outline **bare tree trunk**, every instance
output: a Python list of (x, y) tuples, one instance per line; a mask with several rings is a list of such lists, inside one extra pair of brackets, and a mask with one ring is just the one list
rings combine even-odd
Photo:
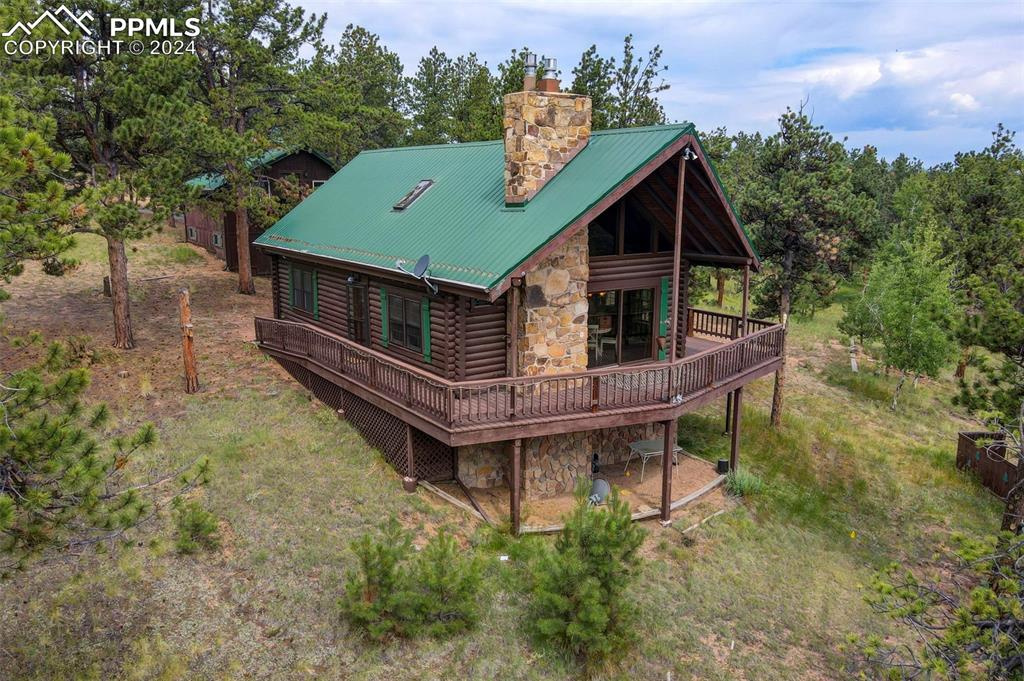
[(1015, 535), (1024, 533), (1024, 476), (1021, 472), (1024, 468), (1024, 461), (1018, 457), (1018, 471), (1017, 482), (1011, 489), (1007, 496), (1001, 524), (1001, 531), (1011, 532)]
[(238, 270), (239, 277), (238, 284), (238, 292), (242, 294), (251, 295), (255, 293), (251, 267), (249, 236), (249, 228), (247, 210), (244, 199), (245, 188), (237, 187), (236, 192), (235, 217)]
[(971, 352), (970, 347), (964, 347), (961, 352), (961, 356), (958, 362), (954, 375), (955, 378), (964, 378)]
[(718, 268), (716, 271), (717, 297), (717, 307), (721, 308), (724, 306), (724, 302), (726, 291), (726, 283), (727, 279), (724, 270)]
[(196, 393), (199, 389), (199, 385), (194, 347), (193, 327), (191, 319), (190, 294), (187, 287), (179, 290), (179, 303), (180, 321), (182, 332), (182, 344), (185, 379), (185, 393)]
[[(1016, 429), (1016, 433), (1008, 432), (1009, 444), (1017, 446), (1017, 473), (1016, 482), (1007, 495), (1001, 526), (1001, 530), (1018, 535), (1024, 534), (1024, 400), (1018, 410)], [(1003, 455), (1006, 456), (1005, 449)], [(1009, 427), (1005, 429), (1009, 431)]]
[[(776, 371), (775, 376), (770, 423), (775, 428), (780, 428), (783, 408), (786, 366), (786, 345), (784, 341), (781, 367)], [(788, 287), (783, 287), (780, 296), (780, 321), (788, 331), (788, 320), (790, 309), (790, 293)]]
[(858, 373), (859, 369), (858, 362), (858, 349), (854, 337), (850, 337), (850, 343), (849, 350), (851, 370), (854, 373)]
[(123, 349), (135, 348), (130, 315), (129, 286), (124, 241), (110, 237), (106, 237), (110, 275), (110, 283), (114, 325), (114, 338), (113, 347)]
[(892, 411), (896, 411), (897, 407), (898, 399), (903, 387), (906, 380), (906, 374), (902, 373), (893, 395), (890, 407)]

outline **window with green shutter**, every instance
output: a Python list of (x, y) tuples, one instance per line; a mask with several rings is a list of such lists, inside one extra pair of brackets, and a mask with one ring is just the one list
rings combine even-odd
[(430, 299), (426, 296), (422, 296), (420, 305), (421, 319), (423, 358), (425, 362), (430, 363), (431, 359), (430, 316)]
[(311, 314), (318, 319), (318, 301), (316, 272), (311, 268), (291, 263), (289, 267), (289, 302), (291, 307)]
[(387, 318), (386, 331), (388, 342), (397, 346), (423, 353), (426, 358), (429, 352), (429, 341), (424, 342), (424, 329), (429, 330), (429, 302), (425, 309), (423, 301), (392, 293), (385, 293), (387, 304), (382, 306), (382, 316)]
[(665, 345), (659, 344), (658, 359), (663, 360), (667, 358), (667, 353), (669, 326), (669, 299), (671, 288), (671, 277), (662, 277), (661, 281), (660, 292), (659, 315), (658, 332), (659, 336), (666, 339)]
[(381, 345), (388, 348), (389, 342), (389, 321), (388, 294), (386, 289), (382, 287), (379, 290), (379, 297), (381, 313), (381, 322), (382, 326)]

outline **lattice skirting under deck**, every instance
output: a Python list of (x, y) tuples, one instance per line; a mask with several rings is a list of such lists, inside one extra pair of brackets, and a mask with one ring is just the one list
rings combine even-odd
[[(406, 434), (406, 424), (398, 418), (349, 392), (297, 363), (281, 360), (282, 367), (319, 400), (335, 410), (343, 410), (346, 418), (359, 432), (369, 445), (380, 451), (388, 462), (401, 475), (407, 475)], [(455, 452), (453, 448), (413, 427), (412, 437), (415, 477), (433, 482), (453, 480), (455, 476)]]

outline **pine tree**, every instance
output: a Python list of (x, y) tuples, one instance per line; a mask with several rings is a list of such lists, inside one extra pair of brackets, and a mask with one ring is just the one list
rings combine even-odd
[(453, 536), (442, 528), (416, 557), (410, 573), (411, 609), (414, 623), (413, 632), (438, 637), (445, 637), (466, 631), (476, 624), (480, 615), (479, 593), (482, 582), (482, 570), (480, 562), (472, 551), (464, 551)]
[(592, 102), (592, 129), (597, 130), (610, 128), (611, 107), (614, 101), (613, 88), (615, 69), (615, 58), (605, 58), (598, 54), (596, 45), (592, 45), (581, 55), (579, 63), (572, 70), (573, 80), (570, 88), (571, 92), (589, 96)]
[(411, 534), (402, 528), (396, 518), (391, 517), (382, 529), (380, 539), (367, 532), (350, 545), (358, 561), (358, 569), (351, 571), (346, 578), (344, 594), (339, 604), (343, 615), (350, 621), (365, 630), (371, 638), (380, 641), (397, 636), (427, 635), (441, 637), (465, 631), (477, 622), (480, 610), (478, 596), (482, 581), (481, 564), (473, 553), (461, 550), (453, 536), (443, 529), (419, 552), (413, 552)]
[[(0, 280), (7, 283), (23, 271), (25, 260), (43, 261), (44, 272), (57, 276), (76, 263), (63, 255), (73, 244), (71, 231), (83, 212), (80, 205), (66, 197), (65, 188), (59, 177), (70, 169), (70, 157), (52, 149), (48, 141), (54, 134), (54, 120), (49, 117), (35, 117), (17, 109), (12, 97), (0, 96), (0, 254)], [(0, 301), (9, 295), (0, 287)]]
[(646, 60), (635, 55), (632, 33), (624, 38), (622, 62), (614, 73), (614, 96), (609, 108), (609, 127), (616, 128), (634, 127), (661, 124), (666, 122), (665, 111), (658, 98), (659, 93), (669, 89), (669, 85), (659, 76), (669, 68), (659, 64), (663, 53), (660, 45), (656, 45), (649, 50)]
[(0, 511), (0, 574), (24, 567), (32, 558), (61, 551), (78, 552), (91, 545), (123, 539), (128, 531), (154, 516), (160, 505), (153, 494), (162, 483), (177, 482), (180, 492), (206, 480), (209, 468), (205, 461), (197, 461), (179, 471), (141, 481), (130, 476), (135, 455), (156, 442), (156, 429), (149, 423), (130, 435), (111, 437), (102, 430), (110, 415), (104, 404), (87, 411), (81, 400), (90, 378), (86, 369), (73, 366), (64, 345), (52, 344), (40, 364), (0, 376)]
[(1024, 153), (1016, 144), (1013, 133), (1000, 126), (994, 131), (992, 144), (980, 152), (957, 154), (955, 163), (934, 174), (933, 211), (947, 228), (946, 248), (953, 256), (953, 286), (963, 297), (967, 316), (959, 330), (962, 343), (984, 348), (994, 354), (992, 358), (979, 357), (976, 362), (980, 373), (974, 381), (961, 380), (958, 402), (976, 412), (992, 412), (1005, 422), (1014, 420), (1024, 399)]
[[(760, 253), (766, 266), (754, 293), (756, 313), (762, 315), (778, 315), (784, 325), (793, 311), (810, 311), (827, 302), (834, 292), (848, 252), (851, 234), (861, 230), (861, 225), (873, 218), (871, 200), (854, 192), (845, 149), (823, 127), (814, 125), (801, 108), (796, 111), (789, 109), (779, 118), (780, 131), (766, 139), (757, 156), (754, 175), (738, 195), (740, 212), (754, 232)], [(771, 421), (776, 428), (781, 424), (785, 379), (785, 367), (776, 372)]]
[[(126, 244), (159, 228), (177, 203), (179, 194), (166, 195), (156, 189), (175, 164), (166, 162), (165, 153), (181, 140), (182, 121), (189, 106), (188, 57), (171, 55), (134, 55), (126, 53), (73, 54), (69, 52), (18, 59), (8, 57), (4, 65), (5, 85), (25, 108), (41, 118), (50, 117), (55, 121), (54, 146), (70, 157), (73, 171), (62, 178), (71, 197), (88, 197), (89, 220), (78, 223), (77, 231), (98, 234), (107, 242), (114, 325), (114, 347), (134, 348), (130, 309)], [(130, 0), (120, 4), (118, 12), (135, 17), (148, 14), (143, 0)], [(77, 5), (101, 17), (109, 8), (103, 0), (92, 0)], [(108, 40), (108, 24), (99, 21), (93, 39)]]
[(645, 58), (636, 56), (632, 33), (624, 37), (622, 62), (617, 65), (614, 57), (604, 58), (598, 53), (596, 45), (592, 45), (582, 54), (579, 62), (572, 70), (573, 80), (570, 91), (590, 96), (592, 100), (592, 129), (620, 128), (660, 124), (666, 123), (664, 109), (657, 97), (659, 93), (669, 89), (669, 85), (660, 76), (669, 68), (660, 64), (663, 52), (659, 45), (652, 46)]
[(645, 531), (632, 522), (629, 506), (614, 487), (605, 508), (598, 509), (587, 502), (588, 487), (582, 483), (576, 490), (576, 504), (552, 550), (542, 556), (535, 570), (531, 609), (531, 627), (538, 638), (562, 648), (576, 656), (592, 669), (607, 665), (614, 654), (620, 653), (633, 642), (635, 609), (626, 592), (636, 578), (640, 560), (638, 553)]
[(202, 116), (190, 130), (193, 140), (187, 151), (195, 156), (195, 163), (203, 171), (223, 172), (229, 191), (222, 194), (223, 209), (233, 211), (235, 216), (239, 276), (238, 292), (251, 295), (255, 290), (251, 268), (248, 208), (258, 200), (254, 177), (259, 167), (248, 160), (265, 153), (269, 148), (293, 142), (297, 136), (284, 111), (297, 111), (302, 107), (294, 100), (302, 85), (300, 49), (308, 45), (321, 45), (324, 18), (306, 17), (304, 11), (281, 0), (214, 0), (197, 6), (202, 21), (192, 79)]

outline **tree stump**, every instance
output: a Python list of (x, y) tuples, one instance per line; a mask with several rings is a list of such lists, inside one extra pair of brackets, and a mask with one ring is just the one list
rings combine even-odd
[(179, 289), (179, 298), (180, 320), (182, 332), (182, 343), (185, 378), (185, 393), (196, 393), (199, 389), (199, 384), (194, 349), (193, 326), (191, 318), (190, 295), (188, 289)]

